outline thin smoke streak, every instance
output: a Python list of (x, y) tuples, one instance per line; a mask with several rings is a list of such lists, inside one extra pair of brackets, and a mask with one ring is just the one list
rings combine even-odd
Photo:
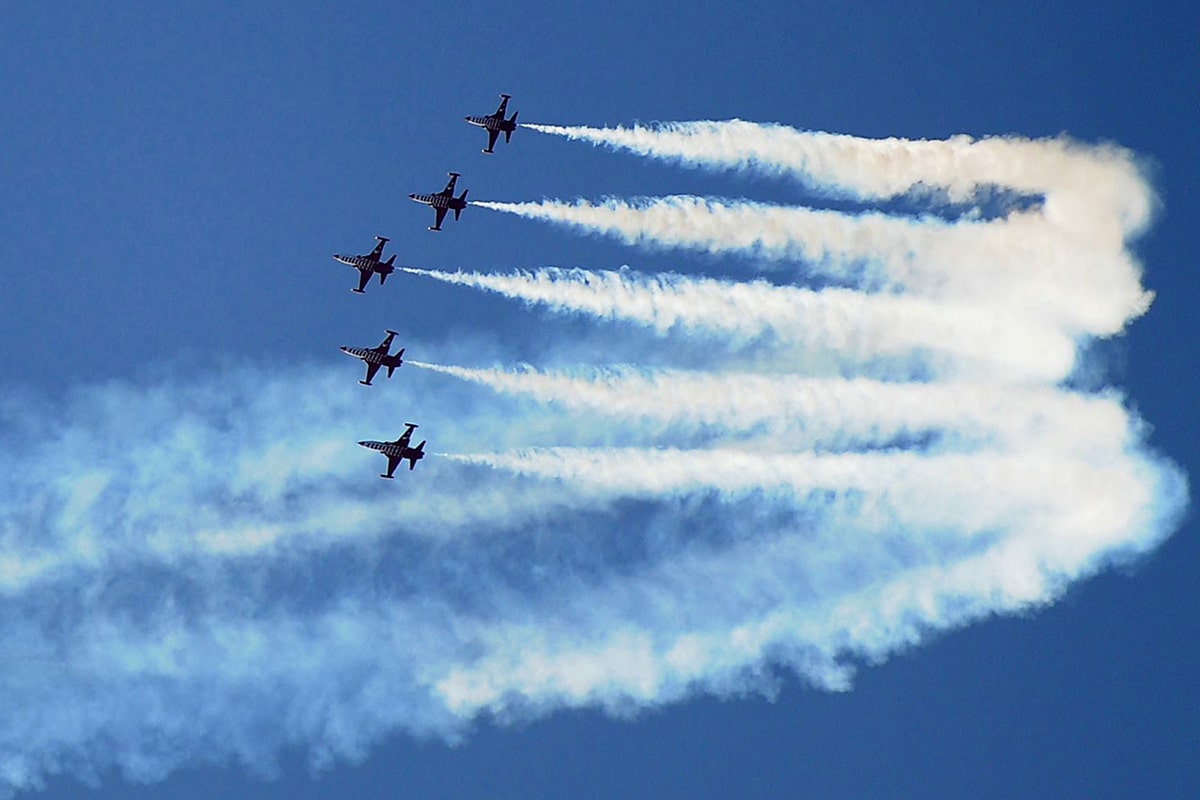
[(859, 378), (814, 378), (792, 375), (639, 369), (631, 366), (556, 372), (541, 371), (529, 365), (513, 368), (472, 368), (410, 360), (408, 364), (487, 386), (497, 392), (528, 396), (537, 401), (620, 420), (652, 420), (667, 428), (687, 426), (734, 436), (764, 431), (771, 436), (792, 435), (788, 443), (809, 448), (822, 444), (858, 445), (885, 442), (933, 431), (973, 445), (994, 440), (998, 444), (1015, 444), (1033, 437), (1060, 442), (1064, 448), (1095, 453), (1116, 451), (1132, 442), (1135, 435), (1121, 397), (1111, 392), (1099, 395), (1081, 394), (1043, 386), (1017, 386), (995, 383), (898, 383)]
[(1060, 325), (1067, 334), (1114, 335), (1130, 320), (1145, 313), (1153, 297), (1140, 286), (1140, 267), (1118, 236), (1115, 242), (1080, 241), (1065, 236), (1040, 213), (1015, 214), (999, 221), (946, 223), (935, 219), (896, 218), (876, 213), (849, 215), (837, 212), (684, 196), (631, 200), (610, 199), (602, 202), (549, 200), (522, 203), (476, 202), (480, 207), (610, 235), (630, 244), (688, 248), (713, 253), (739, 253), (767, 259), (802, 261), (811, 269), (843, 281), (856, 281), (874, 290), (889, 289), (974, 305), (1003, 303), (1008, 313)]
[(547, 268), (509, 273), (451, 272), (406, 268), (407, 272), (446, 282), (486, 290), (559, 310), (633, 322), (666, 333), (677, 328), (690, 333), (713, 333), (743, 346), (767, 336), (784, 345), (830, 353), (837, 359), (856, 368), (877, 358), (909, 357), (917, 350), (934, 354), (933, 368), (952, 376), (996, 374), (1013, 381), (1054, 381), (1064, 379), (1075, 366), (1075, 344), (1071, 337), (1036, 321), (1006, 314), (1004, 309), (934, 302), (925, 298), (832, 289), (819, 291), (754, 282), (745, 283), (671, 275), (645, 276), (634, 272)]
[(877, 139), (794, 129), (783, 125), (746, 122), (737, 119), (606, 128), (524, 124), (532, 130), (698, 167), (752, 171), (798, 178), (811, 187), (866, 200), (883, 200), (924, 187), (944, 188), (953, 202), (971, 202), (982, 187), (999, 186), (1030, 194), (1045, 194), (1057, 221), (1066, 225), (1093, 225), (1096, 221), (1075, 213), (1057, 213), (1060, 203), (1070, 212), (1076, 204), (1087, 203), (1093, 211), (1115, 221), (1126, 235), (1135, 236), (1148, 225), (1157, 202), (1149, 188), (1135, 155), (1116, 145), (1087, 146), (1064, 137), (1034, 140), (1015, 136), (977, 138), (961, 135), (942, 140)]

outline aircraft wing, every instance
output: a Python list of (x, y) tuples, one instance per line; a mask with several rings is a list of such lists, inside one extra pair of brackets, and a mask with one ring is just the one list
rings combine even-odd
[(444, 190), (442, 190), (441, 194), (448, 196), (452, 195), (458, 176), (456, 173), (452, 173)]
[(372, 272), (368, 270), (360, 270), (359, 275), (359, 281), (357, 289), (355, 291), (359, 293), (364, 293), (364, 290), (372, 275)]
[(373, 261), (377, 261), (381, 259), (382, 252), (387, 240), (381, 237), (377, 237), (379, 240), (374, 249), (368, 257)]
[(487, 150), (492, 151), (497, 140), (499, 134), (499, 130), (488, 130), (488, 141)]
[(387, 455), (388, 463), (385, 477), (392, 478), (395, 469), (401, 460), (399, 456)]
[(436, 217), (433, 229), (440, 229), (447, 212), (447, 208), (436, 208), (435, 211)]
[(366, 372), (366, 376), (364, 384), (369, 385), (380, 368), (380, 365), (376, 363), (367, 363)]

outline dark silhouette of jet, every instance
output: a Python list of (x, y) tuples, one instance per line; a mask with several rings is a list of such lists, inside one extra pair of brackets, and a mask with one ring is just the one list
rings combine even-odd
[(510, 119), (505, 119), (506, 107), (511, 95), (501, 94), (502, 99), (497, 111), (492, 114), (483, 117), (475, 116), (467, 116), (463, 119), (470, 124), (484, 128), (488, 133), (488, 145), (482, 152), (486, 154), (494, 154), (494, 146), (500, 133), (504, 132), (506, 144), (510, 142), (511, 136), (515, 129), (517, 117), (519, 112), (515, 112)]
[(387, 368), (387, 377), (391, 378), (395, 368), (400, 367), (405, 349), (401, 348), (396, 354), (389, 354), (390, 346), (397, 332), (390, 330), (386, 330), (386, 336), (379, 346), (371, 348), (361, 348), (344, 346), (340, 347), (342, 352), (360, 359), (366, 363), (366, 375), (365, 380), (359, 380), (360, 384), (370, 386), (373, 378), (382, 366)]
[(385, 283), (386, 277), (394, 271), (394, 254), (385, 262), (381, 262), (381, 256), (384, 246), (390, 239), (376, 235), (377, 245), (370, 254), (362, 255), (348, 255), (334, 254), (333, 258), (342, 263), (356, 268), (359, 272), (359, 282), (358, 287), (351, 290), (356, 293), (364, 293), (364, 289), (373, 274), (378, 274), (381, 287)]
[(423, 448), (427, 441), (423, 440), (414, 448), (409, 446), (413, 431), (418, 425), (411, 423), (406, 423), (406, 429), (397, 440), (389, 442), (369, 441), (370, 440), (357, 442), (360, 446), (379, 451), (387, 457), (388, 461), (386, 473), (379, 474), (381, 478), (392, 479), (394, 471), (400, 461), (407, 459), (410, 463), (409, 470), (413, 470), (417, 461), (424, 457)]
[(429, 205), (435, 209), (436, 216), (435, 225), (428, 228), (432, 231), (440, 231), (442, 223), (448, 210), (453, 210), (455, 220), (459, 220), (461, 212), (466, 206), (466, 198), (469, 191), (465, 189), (460, 197), (453, 197), (454, 188), (460, 173), (449, 172), (449, 180), (446, 186), (442, 191), (435, 194), (410, 194), (409, 198), (415, 201)]

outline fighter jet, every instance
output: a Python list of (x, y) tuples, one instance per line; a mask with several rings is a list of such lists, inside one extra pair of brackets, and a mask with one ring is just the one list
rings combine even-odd
[(470, 124), (484, 128), (488, 133), (488, 146), (482, 152), (486, 154), (494, 154), (494, 145), (498, 137), (499, 133), (503, 132), (505, 136), (505, 142), (509, 143), (516, 126), (517, 117), (519, 112), (515, 112), (510, 119), (505, 119), (506, 106), (511, 95), (501, 94), (502, 99), (497, 111), (492, 114), (483, 117), (475, 116), (467, 116), (463, 119)]
[(446, 186), (442, 191), (435, 194), (409, 194), (411, 200), (429, 205), (435, 209), (436, 216), (435, 225), (427, 228), (432, 231), (440, 231), (442, 223), (448, 210), (453, 210), (455, 220), (459, 219), (461, 212), (466, 206), (467, 189), (458, 197), (453, 196), (454, 188), (460, 173), (448, 172), (449, 180)]
[(417, 461), (424, 457), (423, 448), (427, 441), (423, 440), (414, 448), (409, 446), (413, 430), (419, 425), (411, 423), (405, 423), (406, 429), (397, 440), (390, 442), (368, 441), (359, 441), (358, 445), (382, 452), (388, 459), (387, 469), (386, 473), (379, 474), (381, 478), (392, 479), (394, 471), (400, 461), (407, 459), (410, 463), (410, 471), (414, 469)]
[(370, 386), (373, 378), (382, 366), (387, 368), (387, 377), (391, 378), (395, 368), (400, 367), (405, 349), (401, 348), (396, 354), (389, 354), (390, 346), (397, 332), (390, 330), (386, 330), (386, 336), (379, 346), (372, 348), (360, 348), (344, 346), (339, 348), (342, 352), (360, 359), (366, 363), (366, 378), (358, 382), (363, 385)]
[(358, 287), (351, 290), (356, 293), (364, 293), (364, 289), (373, 274), (378, 274), (380, 286), (384, 284), (386, 277), (394, 271), (394, 254), (385, 262), (380, 262), (382, 251), (389, 239), (376, 235), (377, 245), (370, 254), (362, 255), (348, 255), (334, 254), (333, 258), (342, 263), (356, 268), (360, 273)]

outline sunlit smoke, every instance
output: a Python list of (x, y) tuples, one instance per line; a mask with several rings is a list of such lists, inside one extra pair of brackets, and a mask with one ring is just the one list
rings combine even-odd
[[(1188, 500), (1185, 476), (1146, 447), (1147, 428), (1120, 391), (1078, 389), (1079, 352), (1145, 313), (1151, 301), (1129, 243), (1151, 220), (1155, 199), (1132, 154), (1117, 147), (1012, 138), (876, 141), (733, 121), (606, 129), (525, 126), (679, 163), (796, 177), (815, 193), (873, 202), (902, 194), (936, 212), (997, 187), (1041, 199), (994, 217), (897, 216), (873, 207), (852, 213), (693, 197), (475, 205), (615, 236), (633, 245), (751, 256), (776, 282), (576, 269), (470, 272), (405, 268), (410, 273), (515, 299), (538, 311), (586, 316), (591, 340), (560, 345), (587, 363), (555, 370), (503, 362), (511, 353), (498, 344), (463, 366), (445, 345), (409, 343), (410, 368), (385, 385), (361, 388), (357, 363), (228, 367), (220, 372), (78, 387), (65, 398), (0, 399), (0, 642), (6, 677), (0, 684), (0, 792), (36, 788), (63, 771), (93, 782), (111, 770), (143, 782), (198, 763), (234, 761), (266, 775), (283, 752), (304, 752), (314, 766), (361, 758), (395, 732), (456, 741), (482, 713), (500, 722), (582, 706), (626, 712), (706, 692), (724, 696), (771, 690), (777, 668), (822, 689), (850, 689), (855, 669), (971, 621), (1053, 603), (1072, 583), (1151, 549), (1173, 530)], [(355, 442), (396, 437), (406, 419), (418, 421), (430, 457), (381, 481), (381, 457)], [(660, 366), (597, 364), (595, 341), (643, 325)], [(686, 370), (672, 362), (682, 341), (706, 356)], [(834, 286), (777, 285), (815, 273)]]

